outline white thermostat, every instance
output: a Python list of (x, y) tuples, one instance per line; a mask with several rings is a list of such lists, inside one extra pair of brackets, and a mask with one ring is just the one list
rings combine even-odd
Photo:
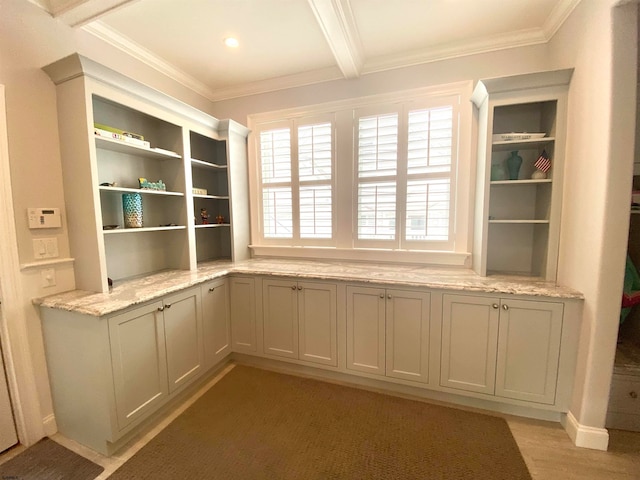
[(51, 228), (57, 228), (61, 227), (61, 223), (60, 208), (28, 208), (28, 220), (30, 229)]

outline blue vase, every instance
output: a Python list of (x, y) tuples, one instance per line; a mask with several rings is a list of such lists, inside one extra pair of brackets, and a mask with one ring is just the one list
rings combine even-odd
[(509, 180), (517, 180), (519, 176), (520, 167), (521, 167), (523, 159), (518, 155), (518, 151), (512, 151), (510, 156), (507, 160), (507, 166), (509, 173)]
[(123, 205), (124, 222), (125, 228), (139, 228), (143, 227), (142, 197), (140, 193), (127, 193), (122, 195)]

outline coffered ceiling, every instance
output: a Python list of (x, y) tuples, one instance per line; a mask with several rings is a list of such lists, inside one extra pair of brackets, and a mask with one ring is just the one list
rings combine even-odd
[[(55, 18), (75, 28), (82, 28), (157, 69), (212, 100), (217, 100), (341, 78), (350, 79), (380, 71), (471, 54), (547, 42), (581, 0), (30, 0), (46, 10)], [(223, 39), (235, 37), (240, 45), (235, 48), (224, 46)]]

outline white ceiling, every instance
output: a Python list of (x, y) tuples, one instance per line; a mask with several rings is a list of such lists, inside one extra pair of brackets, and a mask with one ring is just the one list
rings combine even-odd
[[(355, 78), (370, 73), (475, 53), (547, 42), (581, 0), (30, 0), (72, 27), (84, 29), (141, 60), (212, 100), (217, 100), (340, 78)], [(223, 46), (223, 38), (235, 36), (241, 44), (237, 49)]]

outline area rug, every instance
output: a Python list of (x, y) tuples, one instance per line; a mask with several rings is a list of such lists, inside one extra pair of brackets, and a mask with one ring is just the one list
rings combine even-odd
[(289, 480), (330, 479), (376, 479), (532, 480), (505, 419), (459, 410), (314, 380), (243, 366), (236, 366), (181, 415), (110, 476), (110, 480), (148, 479), (152, 480), (173, 479), (285, 479)]
[(93, 480), (103, 471), (103, 467), (92, 462), (48, 438), (44, 438), (15, 457), (0, 465), (0, 479), (23, 480)]

